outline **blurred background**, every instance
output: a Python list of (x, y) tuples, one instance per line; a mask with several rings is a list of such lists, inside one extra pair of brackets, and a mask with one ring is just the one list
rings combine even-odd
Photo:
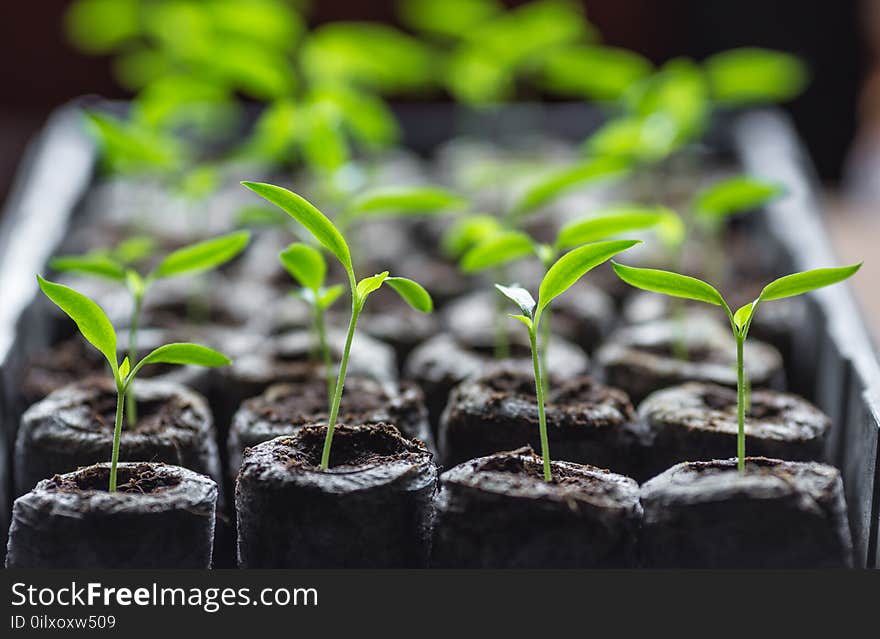
[[(597, 27), (605, 43), (637, 51), (656, 64), (683, 55), (701, 59), (715, 52), (733, 47), (758, 46), (792, 52), (806, 61), (812, 76), (808, 90), (786, 106), (809, 151), (823, 185), (829, 228), (841, 258), (871, 256), (874, 242), (880, 238), (880, 83), (880, 0), (580, 0), (590, 21)], [(5, 2), (0, 27), (0, 198), (4, 200), (23, 149), (53, 108), (81, 94), (97, 94), (108, 97), (125, 97), (128, 93), (114, 81), (110, 56), (86, 56), (69, 44), (62, 21), (70, 0), (41, 0), (34, 2)], [(371, 20), (398, 24), (394, 0), (311, 0), (307, 13), (311, 25), (338, 20)], [(871, 317), (880, 317), (880, 294), (863, 289), (862, 302)], [(864, 287), (875, 280), (868, 275), (859, 279)], [(880, 277), (880, 268), (869, 263), (865, 266)], [(522, 2), (506, 0), (505, 5), (516, 6)]]

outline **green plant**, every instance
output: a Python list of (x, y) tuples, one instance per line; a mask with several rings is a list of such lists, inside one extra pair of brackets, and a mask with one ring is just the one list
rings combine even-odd
[[(542, 244), (535, 240), (524, 231), (487, 228), (485, 234), (469, 246), (458, 261), (463, 272), (472, 273), (490, 269), (497, 269), (524, 258), (537, 257), (541, 262), (546, 274), (561, 254), (576, 247), (632, 232), (655, 228), (665, 244), (678, 246), (685, 232), (680, 218), (668, 208), (626, 204), (618, 204), (586, 217), (569, 222), (561, 228), (552, 244)], [(541, 341), (541, 350), (545, 357), (552, 331), (550, 313), (547, 308), (542, 326)]]
[(326, 334), (325, 312), (340, 296), (344, 288), (342, 284), (324, 287), (327, 268), (323, 255), (317, 249), (302, 243), (293, 243), (281, 252), (279, 257), (286, 270), (301, 286), (300, 296), (312, 307), (314, 328), (317, 338), (317, 353), (324, 366), (328, 390), (328, 397), (332, 397), (334, 382), (331, 356)]
[(845, 280), (857, 272), (862, 263), (849, 266), (817, 269), (784, 276), (766, 285), (755, 300), (741, 307), (734, 312), (716, 289), (702, 280), (666, 271), (632, 267), (612, 262), (614, 270), (623, 281), (634, 287), (675, 297), (694, 300), (722, 307), (726, 313), (736, 343), (737, 355), (737, 410), (738, 432), (737, 446), (738, 468), (743, 473), (745, 468), (745, 415), (747, 408), (744, 363), (744, 344), (755, 313), (761, 303), (795, 296)]
[(206, 347), (189, 343), (172, 343), (157, 348), (136, 363), (127, 356), (119, 363), (117, 357), (117, 335), (110, 321), (102, 309), (92, 300), (69, 287), (37, 277), (39, 285), (44, 294), (73, 320), (85, 339), (104, 355), (112, 371), (117, 393), (117, 405), (115, 419), (109, 483), (109, 492), (116, 491), (119, 450), (125, 399), (137, 374), (144, 365), (156, 364), (194, 365), (208, 367), (228, 366), (231, 362), (225, 355)]
[[(128, 330), (128, 359), (135, 362), (137, 358), (137, 336), (146, 294), (153, 283), (162, 279), (205, 272), (216, 268), (234, 258), (248, 245), (250, 235), (247, 231), (239, 231), (184, 247), (169, 253), (151, 270), (143, 276), (134, 265), (150, 255), (152, 245), (146, 245), (144, 238), (136, 238), (137, 242), (129, 240), (112, 250), (99, 250), (84, 255), (56, 257), (50, 261), (50, 268), (60, 272), (75, 272), (111, 280), (125, 286), (132, 298), (132, 310)], [(127, 412), (128, 424), (133, 425), (137, 420), (137, 405), (134, 395), (130, 392)], [(132, 389), (132, 383), (127, 383), (126, 388)]]
[(542, 316), (547, 310), (552, 300), (562, 294), (591, 269), (640, 242), (631, 240), (618, 240), (586, 244), (575, 249), (561, 257), (549, 268), (540, 285), (537, 303), (527, 289), (514, 285), (507, 287), (496, 284), (496, 288), (519, 307), (522, 313), (509, 316), (525, 324), (528, 331), (532, 357), (538, 410), (541, 447), (542, 451), (544, 480), (548, 482), (552, 480), (549, 446), (544, 400), (544, 393), (547, 386), (546, 367), (542, 362), (537, 336)]
[(351, 313), (345, 342), (342, 353), (334, 391), (330, 403), (327, 431), (320, 464), (323, 469), (328, 469), (333, 436), (344, 386), (351, 346), (359, 316), (370, 294), (386, 284), (399, 294), (403, 300), (418, 311), (427, 313), (433, 311), (433, 303), (429, 294), (421, 285), (407, 278), (390, 276), (387, 271), (357, 280), (349, 246), (343, 235), (326, 216), (304, 198), (284, 188), (265, 183), (243, 182), (243, 185), (284, 211), (310, 232), (319, 243), (337, 259), (346, 271), (351, 297)]

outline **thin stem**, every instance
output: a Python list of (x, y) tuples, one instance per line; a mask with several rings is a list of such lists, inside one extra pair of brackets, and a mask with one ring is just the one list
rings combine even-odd
[(331, 356), (327, 338), (326, 326), (324, 316), (324, 311), (316, 305), (315, 308), (315, 323), (318, 335), (320, 355), (324, 366), (327, 386), (328, 398), (331, 402), (334, 390), (334, 380)]
[(539, 424), (544, 480), (548, 482), (552, 481), (549, 451), (549, 446), (544, 401), (544, 377), (542, 373), (535, 329), (532, 327), (529, 331), (530, 342), (533, 362), (535, 382), (537, 402), (539, 415)]
[(745, 469), (745, 432), (744, 427), (746, 406), (744, 364), (744, 356), (743, 349), (745, 337), (738, 334), (736, 337), (737, 347), (737, 409), (738, 429), (737, 444), (738, 470), (742, 473)]
[[(134, 307), (129, 328), (128, 355), (130, 365), (134, 366), (137, 361), (137, 335), (142, 307), (142, 296), (135, 294), (134, 301)], [(126, 415), (128, 427), (132, 428), (137, 424), (138, 418), (138, 409), (133, 387), (133, 381), (128, 385), (127, 396), (128, 403)]]
[(119, 457), (119, 451), (126, 391), (124, 387), (117, 383), (117, 404), (114, 429), (114, 433), (109, 484), (109, 492), (114, 493), (117, 487), (117, 469)]
[[(542, 318), (541, 331), (540, 356), (541, 369), (544, 371), (548, 370), (548, 354), (551, 337), (551, 318), (550, 309), (548, 305), (544, 310)], [(547, 376), (542, 376), (545, 392), (549, 389)]]
[(355, 299), (352, 304), (352, 311), (344, 348), (341, 359), (334, 393), (332, 398), (329, 417), (328, 416), (327, 432), (322, 453), (320, 468), (328, 469), (333, 435), (341, 401), (351, 346), (357, 321), (362, 308), (361, 302)]

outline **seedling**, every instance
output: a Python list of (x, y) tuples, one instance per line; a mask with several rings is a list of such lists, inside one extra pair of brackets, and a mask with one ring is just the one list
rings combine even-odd
[(74, 321), (85, 339), (104, 355), (112, 371), (117, 393), (117, 399), (109, 483), (109, 492), (115, 492), (117, 487), (117, 469), (125, 399), (136, 376), (143, 366), (154, 364), (194, 365), (208, 367), (228, 366), (231, 362), (225, 355), (204, 346), (190, 343), (171, 343), (157, 348), (135, 364), (129, 357), (125, 356), (120, 364), (117, 358), (117, 335), (110, 321), (98, 304), (75, 290), (66, 286), (46, 280), (38, 276), (39, 285), (44, 294)]
[(522, 313), (509, 316), (525, 324), (528, 331), (532, 357), (538, 410), (541, 448), (544, 480), (548, 482), (552, 481), (549, 446), (544, 400), (544, 395), (547, 382), (545, 378), (546, 368), (542, 363), (537, 337), (542, 316), (547, 310), (552, 300), (562, 294), (591, 269), (603, 263), (619, 253), (639, 243), (637, 240), (618, 240), (586, 244), (569, 252), (557, 260), (548, 270), (539, 287), (539, 295), (537, 303), (527, 289), (514, 285), (508, 287), (496, 284), (496, 288), (519, 307)]
[(744, 425), (747, 406), (744, 366), (744, 345), (752, 321), (760, 303), (796, 296), (847, 279), (859, 270), (861, 263), (849, 266), (817, 269), (784, 276), (766, 285), (755, 300), (733, 311), (718, 291), (706, 282), (695, 278), (666, 271), (632, 267), (612, 262), (614, 270), (621, 279), (634, 287), (675, 297), (698, 301), (722, 307), (727, 315), (737, 348), (737, 410), (738, 430), (737, 447), (738, 467), (741, 473), (745, 471), (745, 434)]
[[(128, 360), (134, 362), (137, 358), (137, 336), (145, 297), (151, 285), (161, 279), (201, 273), (214, 269), (234, 258), (247, 246), (250, 235), (245, 230), (193, 244), (169, 253), (150, 271), (143, 276), (136, 268), (134, 263), (148, 256), (144, 245), (134, 260), (132, 256), (132, 243), (128, 240), (112, 251), (101, 250), (78, 256), (64, 256), (53, 259), (49, 264), (52, 269), (62, 272), (76, 272), (111, 280), (125, 286), (131, 296), (133, 307), (128, 329)], [(128, 400), (127, 417), (129, 425), (137, 423), (137, 405), (134, 394), (130, 392)], [(128, 383), (125, 387), (131, 390), (132, 384)], [(127, 246), (129, 250), (119, 250)]]
[[(487, 229), (485, 235), (465, 252), (460, 261), (460, 266), (463, 271), (471, 273), (493, 268), (497, 269), (524, 258), (538, 257), (546, 274), (559, 256), (572, 248), (610, 238), (626, 233), (655, 228), (665, 244), (675, 246), (679, 244), (684, 234), (684, 228), (680, 218), (672, 211), (666, 208), (624, 204), (612, 206), (594, 215), (573, 221), (562, 227), (552, 244), (539, 243), (522, 230), (496, 230), (492, 232)], [(544, 313), (541, 337), (541, 351), (545, 357), (552, 331), (549, 307)], [(474, 233), (481, 227), (475, 226)]]
[[(448, 254), (459, 257), (459, 266), (464, 272), (471, 273), (493, 268), (497, 279), (505, 279), (504, 269), (507, 264), (533, 254), (538, 255), (547, 269), (563, 247), (540, 245), (521, 229), (528, 217), (572, 190), (593, 186), (601, 182), (618, 178), (628, 171), (628, 162), (615, 158), (595, 158), (549, 171), (529, 186), (503, 214), (496, 218), (482, 214), (463, 219), (452, 225), (444, 238), (444, 247)], [(503, 307), (499, 306), (496, 313), (498, 319), (495, 340), (495, 357), (504, 359), (509, 353), (509, 346), (503, 324)], [(578, 233), (588, 237), (599, 230), (595, 226), (579, 230), (570, 228), (565, 249), (577, 244), (570, 243)], [(581, 242), (594, 241), (602, 236), (596, 236)], [(627, 230), (625, 226), (618, 232)]]
[(399, 294), (401, 298), (417, 311), (428, 313), (433, 310), (433, 302), (427, 291), (415, 281), (402, 277), (391, 277), (387, 271), (358, 280), (355, 273), (350, 248), (343, 235), (326, 216), (304, 198), (284, 188), (265, 183), (243, 182), (243, 185), (280, 208), (302, 225), (327, 250), (334, 255), (346, 271), (351, 297), (351, 313), (345, 343), (343, 349), (334, 391), (330, 403), (327, 430), (320, 463), (322, 469), (328, 469), (333, 436), (342, 396), (352, 342), (358, 319), (370, 294), (386, 284)]
[(328, 398), (333, 396), (334, 378), (330, 351), (327, 339), (325, 317), (326, 310), (338, 299), (344, 288), (341, 284), (325, 287), (326, 263), (320, 251), (306, 244), (294, 243), (281, 252), (279, 257), (285, 268), (301, 287), (300, 295), (313, 309), (313, 322), (318, 344), (316, 350), (324, 366), (328, 390)]

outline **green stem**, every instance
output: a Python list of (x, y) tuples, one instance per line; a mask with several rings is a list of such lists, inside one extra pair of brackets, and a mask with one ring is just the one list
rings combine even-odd
[[(548, 371), (548, 354), (551, 337), (550, 309), (548, 305), (544, 310), (542, 318), (540, 352), (540, 361), (542, 371)], [(542, 375), (544, 390), (545, 392), (549, 390), (549, 384), (548, 377)]]
[(744, 360), (743, 348), (745, 337), (738, 335), (736, 336), (737, 348), (737, 413), (738, 427), (737, 444), (738, 470), (742, 473), (745, 469), (745, 431), (744, 427), (746, 406), (745, 389)]
[(352, 311), (345, 344), (340, 363), (338, 376), (336, 381), (335, 390), (332, 398), (329, 417), (328, 416), (327, 431), (322, 454), (320, 467), (326, 470), (329, 466), (330, 454), (333, 436), (342, 396), (350, 351), (357, 321), (363, 305), (356, 299), (352, 305)]
[[(128, 356), (130, 364), (132, 367), (138, 362), (137, 353), (137, 335), (142, 307), (142, 296), (135, 295), (134, 306), (129, 329)], [(130, 428), (134, 428), (138, 420), (138, 409), (133, 386), (133, 379), (127, 390), (127, 400), (128, 402), (126, 415), (127, 423)]]
[(109, 484), (109, 492), (114, 493), (117, 487), (117, 469), (119, 457), (119, 451), (126, 391), (127, 390), (117, 383), (117, 405), (114, 429), (114, 433)]
[(545, 385), (541, 367), (536, 334), (534, 327), (529, 330), (530, 341), (534, 371), (536, 392), (539, 416), (539, 424), (544, 480), (548, 482), (552, 481), (549, 451), (549, 446), (544, 401), (544, 393)]
[(328, 343), (323, 310), (316, 306), (315, 322), (318, 334), (320, 355), (324, 366), (327, 386), (328, 398), (331, 402), (334, 390), (334, 378), (332, 368), (332, 362)]

